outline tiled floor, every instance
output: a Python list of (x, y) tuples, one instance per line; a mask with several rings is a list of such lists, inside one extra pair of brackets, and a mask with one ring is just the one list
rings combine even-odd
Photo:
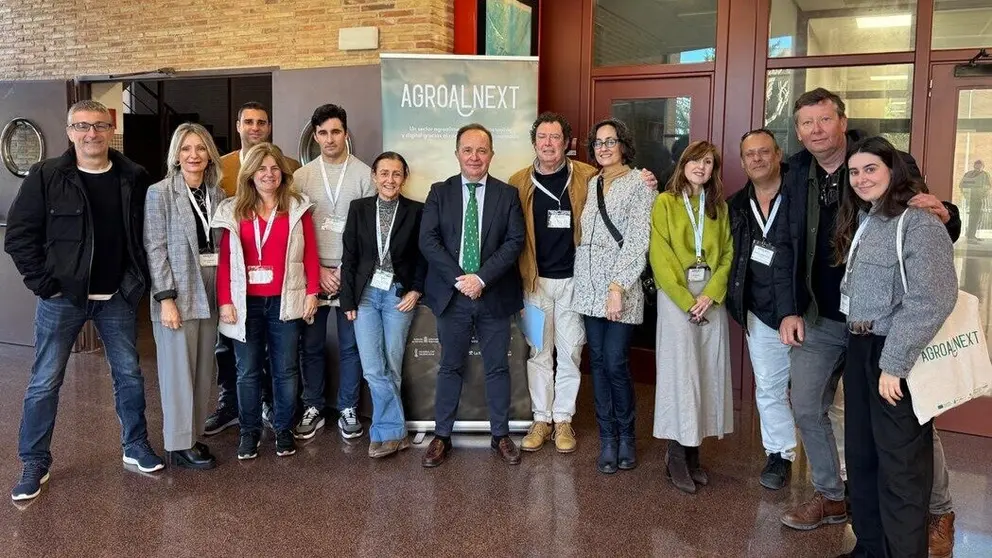
[[(711, 484), (692, 497), (677, 491), (664, 480), (663, 443), (649, 437), (653, 390), (647, 385), (638, 388), (639, 468), (607, 477), (595, 471), (597, 447), (588, 381), (581, 392), (576, 424), (581, 447), (572, 455), (558, 455), (549, 449), (525, 455), (521, 467), (505, 466), (490, 454), (487, 437), (460, 437), (449, 461), (435, 471), (420, 468), (421, 445), (384, 461), (367, 459), (367, 437), (357, 444), (344, 443), (334, 429), (325, 429), (293, 457), (276, 458), (270, 434), (257, 461), (246, 463), (236, 461), (236, 428), (208, 440), (221, 465), (210, 472), (171, 470), (149, 477), (122, 466), (108, 370), (101, 354), (73, 356), (63, 389), (54, 441), (52, 478), (40, 497), (26, 506), (0, 503), (0, 556), (132, 557), (239, 556), (491, 556), (832, 557), (854, 545), (850, 526), (829, 526), (805, 534), (783, 527), (777, 518), (787, 503), (808, 493), (805, 467), (795, 466), (792, 488), (774, 493), (761, 488), (756, 479), (763, 462), (755, 419), (748, 410), (738, 417), (739, 432), (722, 441), (707, 441), (702, 458), (711, 471)], [(957, 558), (992, 557), (992, 439), (943, 434), (957, 514)], [(0, 345), (0, 488), (8, 490), (20, 472), (15, 444), (23, 394), (33, 353), (29, 348)], [(148, 420), (153, 446), (161, 448), (161, 417), (153, 358), (145, 356)], [(150, 355), (149, 341), (142, 340), (142, 355)]]

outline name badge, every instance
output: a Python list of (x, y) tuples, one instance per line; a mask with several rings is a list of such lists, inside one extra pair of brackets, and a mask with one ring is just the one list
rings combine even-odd
[(392, 287), (394, 273), (380, 269), (376, 269), (371, 281), (370, 285), (374, 288), (387, 291)]
[(346, 218), (336, 217), (336, 216), (330, 219), (330, 230), (336, 233), (343, 233), (345, 229), (346, 223)]
[(202, 267), (214, 267), (218, 266), (219, 262), (219, 254), (215, 253), (204, 253), (199, 255), (199, 265)]
[(843, 294), (841, 294), (840, 301), (840, 312), (844, 314), (844, 315), (848, 315), (850, 310), (850, 296)]
[(568, 229), (571, 225), (571, 210), (549, 210), (547, 224), (548, 228), (553, 229)]
[(248, 269), (248, 283), (254, 285), (264, 285), (272, 283), (274, 279), (274, 272), (272, 266), (250, 266)]
[(706, 272), (708, 268), (704, 267), (693, 267), (688, 269), (688, 282), (697, 282), (704, 281)]
[(752, 248), (751, 259), (752, 260), (766, 266), (770, 266), (775, 254), (775, 250), (773, 246), (768, 243), (761, 241), (755, 241), (755, 242)]

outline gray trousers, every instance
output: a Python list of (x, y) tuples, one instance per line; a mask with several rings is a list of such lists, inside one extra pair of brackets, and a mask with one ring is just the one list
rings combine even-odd
[[(842, 477), (846, 477), (844, 469), (843, 384), (839, 382), (846, 351), (846, 327), (843, 323), (821, 318), (819, 324), (813, 325), (807, 321), (805, 325), (806, 339), (801, 347), (794, 347), (790, 352), (791, 398), (797, 425), (809, 459), (814, 488), (829, 499), (837, 501), (844, 498), (844, 487)], [(954, 511), (949, 486), (949, 478), (943, 448), (934, 428), (934, 451), (933, 486), (929, 507), (930, 514), (941, 515)]]
[(164, 447), (166, 451), (177, 451), (191, 448), (197, 437), (202, 436), (204, 425), (211, 399), (211, 392), (216, 374), (216, 363), (214, 348), (217, 338), (217, 317), (195, 320), (184, 320), (179, 330), (172, 330), (163, 326), (160, 322), (153, 322), (153, 333), (156, 344), (157, 363), (163, 415), (163, 427)]

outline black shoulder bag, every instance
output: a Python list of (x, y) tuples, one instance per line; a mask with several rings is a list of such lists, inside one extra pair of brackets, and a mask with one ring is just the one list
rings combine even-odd
[[(604, 181), (601, 174), (597, 181), (597, 198), (599, 213), (605, 225), (610, 233), (621, 248), (623, 247), (624, 239), (610, 218), (607, 212), (604, 197)], [(657, 288), (649, 262), (648, 262), (641, 274), (639, 282), (645, 295), (645, 303), (651, 305), (656, 304)]]

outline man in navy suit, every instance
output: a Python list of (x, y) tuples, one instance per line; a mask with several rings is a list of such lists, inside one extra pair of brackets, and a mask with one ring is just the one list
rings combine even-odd
[(435, 315), (442, 353), (435, 398), (436, 434), (422, 460), (423, 467), (436, 467), (444, 461), (451, 448), (450, 437), (460, 397), (465, 363), (474, 330), (480, 345), (485, 370), (487, 403), (490, 417), (493, 450), (508, 464), (520, 463), (520, 452), (509, 437), (510, 381), (507, 356), (510, 339), (510, 320), (523, 307), (522, 288), (517, 262), (525, 239), (524, 220), (517, 192), (513, 187), (487, 175), (493, 154), (491, 133), (481, 124), (469, 124), (458, 130), (455, 151), (462, 173), (432, 186), (425, 203), (422, 221), (420, 247), (429, 264), (425, 287), (425, 301)]

